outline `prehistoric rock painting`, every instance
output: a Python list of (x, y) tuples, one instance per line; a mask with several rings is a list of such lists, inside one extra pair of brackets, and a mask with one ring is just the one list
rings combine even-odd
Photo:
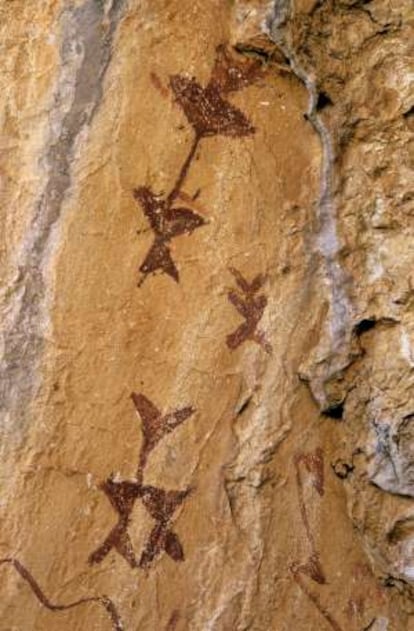
[(319, 554), (317, 550), (307, 513), (306, 504), (303, 491), (303, 483), (301, 475), (301, 463), (306, 469), (308, 474), (312, 476), (312, 485), (321, 497), (324, 493), (324, 479), (323, 456), (321, 448), (317, 448), (314, 453), (303, 454), (303, 453), (296, 455), (295, 459), (296, 479), (301, 515), (311, 552), (308, 563), (298, 566), (297, 571), (304, 573), (320, 584), (325, 584), (326, 580), (319, 559)]
[(178, 270), (172, 258), (169, 243), (173, 237), (177, 237), (186, 234), (190, 234), (205, 223), (204, 219), (193, 211), (187, 208), (171, 208), (171, 204), (166, 200), (154, 194), (149, 187), (139, 187), (134, 190), (134, 198), (140, 203), (153, 231), (155, 236), (154, 241), (140, 268), (143, 276), (140, 282), (141, 285), (147, 275), (160, 270), (168, 275), (178, 282), (179, 278)]
[(82, 605), (90, 603), (97, 603), (105, 609), (109, 616), (114, 631), (123, 631), (124, 627), (120, 617), (114, 604), (108, 596), (97, 596), (85, 597), (66, 605), (53, 604), (46, 596), (40, 587), (38, 583), (24, 565), (14, 558), (4, 558), (0, 560), (0, 566), (5, 565), (11, 565), (14, 569), (29, 586), (40, 603), (49, 610), (54, 611), (63, 611), (75, 608)]
[[(135, 479), (119, 481), (111, 477), (101, 484), (100, 488), (104, 492), (118, 516), (117, 522), (104, 541), (89, 557), (89, 563), (100, 563), (113, 548), (133, 567), (146, 568), (164, 551), (175, 561), (184, 561), (184, 553), (180, 540), (172, 528), (173, 515), (192, 490), (168, 490), (144, 484), (144, 472), (149, 454), (165, 436), (173, 431), (195, 412), (193, 407), (185, 407), (170, 413), (163, 415), (146, 396), (140, 393), (132, 393), (131, 398), (142, 423), (142, 432), (143, 436)], [(154, 520), (155, 524), (139, 558), (135, 554), (128, 532), (133, 508), (138, 498)]]
[(174, 610), (172, 613), (165, 629), (165, 631), (174, 631), (180, 619), (180, 613), (178, 610)]
[[(200, 189), (191, 196), (182, 189), (202, 139), (219, 135), (231, 138), (247, 137), (255, 133), (255, 128), (243, 112), (229, 102), (228, 95), (253, 83), (262, 73), (262, 65), (258, 60), (234, 59), (224, 46), (219, 46), (210, 79), (204, 88), (194, 77), (175, 75), (170, 77), (169, 88), (195, 134), (191, 145), (170, 192), (158, 194), (149, 186), (137, 186), (132, 194), (142, 209), (155, 238), (140, 268), (142, 276), (139, 285), (150, 275), (160, 271), (179, 283), (179, 272), (171, 252), (171, 243), (174, 238), (187, 235), (206, 224), (205, 218), (194, 210)], [(191, 492), (191, 488), (180, 490), (168, 490), (144, 483), (144, 475), (150, 454), (164, 437), (172, 432), (194, 414), (194, 408), (189, 406), (164, 414), (142, 393), (132, 393), (131, 398), (142, 424), (142, 440), (135, 477), (130, 480), (120, 480), (112, 475), (99, 485), (117, 515), (117, 521), (102, 543), (89, 556), (89, 564), (101, 563), (111, 550), (115, 550), (133, 568), (147, 569), (164, 551), (176, 562), (184, 560), (184, 551), (180, 540), (173, 528), (174, 515)], [(247, 340), (251, 340), (261, 345), (267, 352), (271, 352), (271, 347), (257, 327), (267, 303), (266, 296), (256, 296), (265, 279), (259, 275), (250, 284), (235, 270), (231, 270), (242, 294), (231, 291), (228, 298), (246, 320), (226, 341), (232, 349)], [(123, 631), (124, 627), (113, 601), (105, 595), (84, 597), (65, 605), (55, 604), (48, 599), (33, 576), (21, 562), (12, 557), (0, 559), (0, 566), (10, 565), (28, 585), (39, 602), (50, 611), (64, 611), (95, 602), (107, 611), (114, 631)], [(136, 554), (128, 531), (134, 506), (139, 500), (153, 520), (154, 524), (140, 554)], [(176, 628), (180, 618), (179, 611), (173, 611), (166, 628), (171, 631)], [(151, 80), (157, 89), (166, 93), (156, 75), (152, 73)]]
[(228, 335), (226, 339), (227, 345), (232, 351), (244, 342), (250, 340), (260, 345), (268, 354), (272, 354), (272, 347), (266, 339), (264, 332), (258, 329), (258, 324), (262, 317), (267, 304), (267, 299), (264, 294), (256, 295), (262, 287), (265, 281), (265, 277), (259, 274), (249, 283), (237, 269), (230, 268), (238, 286), (238, 291), (233, 289), (228, 292), (228, 299), (245, 320), (234, 332)]
[[(170, 76), (170, 87), (177, 103), (182, 109), (187, 120), (194, 130), (194, 137), (188, 153), (182, 165), (170, 192), (165, 195), (157, 195), (148, 185), (135, 188), (133, 194), (136, 201), (140, 204), (154, 234), (154, 240), (140, 268), (141, 275), (140, 286), (149, 274), (159, 271), (179, 282), (179, 273), (171, 254), (170, 243), (173, 238), (192, 232), (206, 223), (205, 219), (189, 208), (175, 205), (184, 192), (182, 188), (197, 151), (200, 141), (206, 137), (220, 135), (231, 137), (241, 137), (253, 134), (255, 130), (246, 115), (224, 98), (229, 94), (247, 86), (256, 80), (261, 74), (261, 65), (259, 61), (244, 60), (235, 60), (223, 45), (218, 47), (215, 64), (209, 81), (206, 87), (202, 87), (195, 78), (182, 75)], [(153, 73), (151, 80), (159, 88), (160, 81)]]
[(142, 444), (137, 472), (137, 479), (142, 480), (143, 473), (147, 460), (148, 455), (165, 435), (171, 432), (188, 418), (196, 411), (191, 407), (186, 407), (163, 416), (159, 410), (155, 407), (149, 399), (142, 394), (131, 393), (131, 398), (142, 423), (143, 442)]
[(303, 592), (315, 606), (330, 625), (336, 631), (342, 631), (340, 626), (329, 611), (328, 612), (315, 593), (309, 589), (304, 579), (305, 574), (320, 585), (325, 585), (327, 581), (320, 560), (312, 530), (309, 521), (304, 493), (304, 487), (301, 472), (301, 465), (311, 477), (311, 482), (313, 487), (322, 498), (324, 491), (324, 468), (323, 453), (321, 449), (317, 448), (314, 453), (303, 453), (297, 454), (294, 460), (296, 475), (296, 480), (300, 511), (305, 530), (307, 540), (310, 547), (310, 554), (307, 563), (293, 563), (290, 568), (295, 581)]

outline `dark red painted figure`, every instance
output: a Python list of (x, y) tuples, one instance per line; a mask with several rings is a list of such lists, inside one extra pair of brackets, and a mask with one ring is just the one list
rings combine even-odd
[(229, 348), (233, 351), (244, 342), (250, 340), (260, 345), (267, 353), (271, 354), (273, 348), (266, 339), (265, 334), (257, 328), (267, 305), (267, 299), (265, 295), (256, 295), (262, 287), (265, 281), (265, 277), (261, 274), (255, 277), (250, 284), (235, 268), (230, 268), (238, 286), (238, 290), (230, 290), (228, 293), (228, 299), (245, 320), (233, 333), (228, 335), (226, 341)]
[[(131, 398), (142, 421), (143, 440), (141, 446), (136, 476), (135, 480), (118, 481), (110, 477), (100, 486), (118, 515), (118, 521), (104, 541), (89, 557), (90, 564), (100, 563), (113, 548), (133, 567), (147, 568), (164, 551), (175, 561), (184, 561), (184, 553), (179, 537), (172, 531), (172, 519), (175, 512), (189, 494), (191, 489), (179, 490), (166, 490), (143, 483), (144, 472), (149, 454), (164, 437), (180, 425), (194, 413), (194, 408), (188, 406), (164, 415), (159, 411), (149, 399), (140, 393), (132, 393)], [(155, 525), (152, 530), (139, 560), (136, 556), (128, 532), (132, 511), (137, 500), (140, 500), (148, 512), (155, 521)]]
[(177, 410), (164, 416), (144, 394), (131, 393), (131, 398), (134, 404), (136, 410), (141, 419), (142, 423), (143, 442), (141, 447), (138, 467), (137, 472), (137, 479), (141, 481), (147, 460), (149, 454), (163, 437), (171, 432), (188, 418), (195, 412), (194, 408), (190, 406)]
[[(170, 86), (176, 102), (181, 108), (194, 131), (194, 136), (191, 146), (170, 192), (165, 196), (156, 194), (147, 186), (141, 186), (134, 189), (134, 198), (140, 204), (154, 234), (154, 241), (140, 268), (142, 275), (140, 286), (148, 275), (159, 271), (168, 275), (178, 283), (179, 273), (171, 255), (170, 243), (173, 238), (192, 232), (206, 223), (202, 217), (189, 208), (175, 206), (176, 199), (183, 193), (182, 188), (197, 151), (200, 141), (206, 137), (220, 135), (231, 137), (241, 137), (253, 134), (256, 130), (244, 113), (225, 98), (229, 93), (242, 89), (255, 81), (262, 73), (261, 62), (248, 60), (235, 60), (223, 46), (219, 46), (212, 74), (205, 88), (195, 78), (182, 75), (170, 76)], [(156, 83), (159, 88), (158, 77)]]
[(197, 228), (205, 224), (205, 220), (199, 215), (190, 209), (181, 207), (173, 208), (168, 201), (154, 194), (149, 187), (139, 187), (134, 190), (134, 197), (140, 204), (154, 234), (154, 241), (140, 268), (143, 275), (142, 283), (146, 276), (159, 270), (173, 278), (177, 283), (179, 279), (179, 272), (172, 258), (169, 244), (173, 238), (186, 234), (190, 234)]

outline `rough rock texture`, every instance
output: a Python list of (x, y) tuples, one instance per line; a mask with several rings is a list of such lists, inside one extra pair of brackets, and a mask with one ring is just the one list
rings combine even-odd
[(0, 510), (0, 631), (86, 630), (235, 631), (347, 630), (398, 631), (414, 629), (414, 286), (413, 267), (414, 163), (413, 8), (411, 0), (279, 0), (275, 2), (208, 0), (13, 0), (0, 5), (3, 64), (0, 71), (2, 132), (0, 136), (2, 315)]

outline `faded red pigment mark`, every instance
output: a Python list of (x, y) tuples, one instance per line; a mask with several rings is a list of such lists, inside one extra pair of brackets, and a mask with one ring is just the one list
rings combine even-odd
[[(164, 437), (173, 431), (194, 413), (194, 408), (188, 406), (164, 415), (159, 411), (149, 399), (140, 393), (132, 393), (131, 397), (142, 424), (143, 439), (140, 450), (135, 480), (116, 481), (112, 476), (100, 485), (101, 490), (105, 493), (118, 516), (118, 521), (104, 541), (89, 557), (89, 563), (100, 563), (113, 548), (133, 567), (147, 568), (164, 551), (175, 561), (184, 561), (184, 553), (180, 540), (172, 528), (172, 521), (175, 512), (189, 494), (191, 489), (179, 490), (167, 490), (144, 484), (143, 480), (149, 454)], [(156, 523), (150, 534), (139, 559), (136, 557), (128, 531), (135, 502), (139, 499)]]
[(152, 84), (159, 92), (164, 98), (168, 98), (169, 94), (169, 93), (168, 89), (164, 86), (161, 80), (157, 74), (153, 71), (150, 74), (150, 79)]
[[(386, 603), (386, 597), (384, 592), (384, 588), (378, 585), (372, 573), (370, 566), (366, 563), (357, 562), (353, 565), (352, 574), (352, 586), (351, 596), (348, 601), (346, 609), (347, 617), (351, 620), (362, 620), (366, 612), (366, 603), (374, 604), (379, 609), (383, 607)], [(372, 627), (368, 626), (367, 629)]]
[(305, 499), (303, 489), (303, 482), (301, 474), (301, 465), (303, 465), (307, 472), (311, 477), (312, 485), (321, 497), (324, 493), (324, 468), (323, 453), (321, 449), (317, 448), (314, 453), (301, 453), (296, 455), (294, 460), (296, 475), (296, 481), (300, 511), (311, 553), (308, 562), (299, 566), (297, 570), (309, 576), (316, 582), (320, 584), (325, 584), (326, 580), (319, 558), (319, 553), (316, 548), (316, 545), (308, 517)]
[(228, 293), (228, 299), (245, 320), (233, 333), (228, 335), (226, 339), (227, 345), (232, 351), (246, 341), (250, 340), (260, 345), (267, 353), (272, 354), (272, 347), (266, 339), (265, 333), (258, 329), (258, 324), (262, 317), (267, 304), (267, 299), (264, 294), (256, 295), (262, 287), (265, 281), (265, 277), (260, 274), (249, 283), (237, 269), (230, 268), (238, 286), (238, 290), (230, 290)]
[(175, 631), (175, 630), (180, 619), (180, 613), (178, 610), (174, 610), (172, 613), (165, 629), (165, 631)]
[(299, 570), (292, 565), (291, 569), (294, 579), (302, 591), (314, 605), (320, 613), (329, 624), (334, 631), (342, 631), (341, 627), (329, 611), (323, 606), (318, 597), (315, 593), (308, 588), (300, 574), (300, 570)]
[(321, 498), (324, 494), (324, 462), (322, 449), (316, 448), (314, 453), (300, 453), (295, 456), (294, 460), (296, 475), (296, 481), (300, 511), (310, 549), (310, 555), (306, 563), (293, 563), (290, 568), (294, 579), (302, 591), (314, 605), (325, 619), (335, 631), (342, 631), (341, 627), (329, 611), (323, 606), (318, 597), (306, 584), (303, 576), (307, 576), (320, 585), (325, 585), (327, 582), (323, 569), (321, 565), (315, 541), (308, 517), (304, 492), (304, 485), (301, 473), (301, 468), (304, 468), (311, 479), (312, 486)]
[[(171, 256), (170, 243), (173, 238), (192, 232), (206, 223), (202, 217), (189, 208), (175, 206), (176, 201), (183, 193), (182, 188), (196, 154), (199, 144), (203, 138), (219, 135), (230, 137), (241, 137), (253, 134), (255, 130), (244, 113), (234, 106), (224, 97), (253, 83), (260, 75), (262, 71), (260, 61), (234, 60), (224, 46), (218, 46), (215, 64), (207, 87), (202, 87), (195, 78), (182, 75), (170, 76), (170, 86), (176, 102), (182, 109), (187, 120), (194, 130), (194, 135), (192, 143), (170, 192), (165, 195), (158, 195), (148, 186), (140, 186), (134, 189), (134, 198), (140, 204), (154, 234), (154, 240), (140, 268), (141, 275), (140, 286), (148, 275), (159, 271), (179, 282), (179, 272)], [(153, 72), (150, 79), (157, 88), (163, 87), (158, 77)]]
[(14, 558), (4, 558), (0, 560), (0, 565), (11, 565), (24, 581), (28, 584), (38, 601), (46, 608), (51, 611), (63, 611), (75, 608), (82, 605), (90, 603), (99, 603), (106, 611), (111, 619), (113, 631), (123, 631), (124, 627), (119, 614), (114, 604), (110, 598), (104, 595), (100, 596), (94, 596), (82, 598), (66, 605), (53, 604), (46, 596), (33, 576), (24, 565)]

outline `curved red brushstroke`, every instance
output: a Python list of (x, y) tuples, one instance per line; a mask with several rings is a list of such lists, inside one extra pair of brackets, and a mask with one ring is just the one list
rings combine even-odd
[(61, 611), (68, 610), (87, 603), (98, 603), (104, 607), (110, 618), (112, 623), (112, 627), (114, 631), (123, 631), (124, 627), (119, 614), (114, 604), (110, 598), (104, 595), (100, 596), (94, 596), (82, 598), (66, 605), (54, 604), (48, 599), (33, 576), (26, 567), (15, 558), (8, 557), (0, 559), (0, 565), (11, 565), (25, 582), (27, 583), (38, 600), (44, 607), (52, 611)]
[(319, 599), (317, 595), (308, 588), (300, 574), (300, 571), (295, 570), (293, 566), (291, 569), (294, 579), (302, 591), (309, 599), (314, 605), (329, 624), (334, 631), (342, 631), (342, 629), (338, 623), (332, 615), (322, 604)]
[(320, 585), (325, 585), (327, 582), (322, 566), (319, 559), (319, 555), (309, 521), (303, 488), (303, 482), (301, 474), (301, 463), (311, 477), (313, 486), (321, 497), (324, 495), (324, 462), (323, 453), (321, 448), (317, 448), (313, 453), (297, 453), (294, 459), (294, 463), (296, 472), (296, 483), (298, 495), (300, 511), (311, 553), (307, 562), (302, 564), (294, 563), (289, 567), (295, 581), (301, 590), (313, 604), (331, 627), (335, 631), (342, 631), (342, 629), (336, 620), (328, 610), (324, 607), (319, 598), (307, 585), (303, 576), (307, 576)]
[(320, 496), (322, 497), (324, 493), (324, 467), (323, 454), (321, 449), (317, 448), (314, 453), (300, 453), (295, 456), (294, 461), (296, 473), (296, 481), (300, 511), (311, 553), (308, 562), (300, 566), (300, 571), (309, 576), (316, 582), (324, 585), (327, 581), (319, 559), (319, 555), (308, 517), (307, 509), (303, 489), (303, 481), (302, 479), (300, 465), (303, 464), (308, 472), (312, 477), (312, 484)]

